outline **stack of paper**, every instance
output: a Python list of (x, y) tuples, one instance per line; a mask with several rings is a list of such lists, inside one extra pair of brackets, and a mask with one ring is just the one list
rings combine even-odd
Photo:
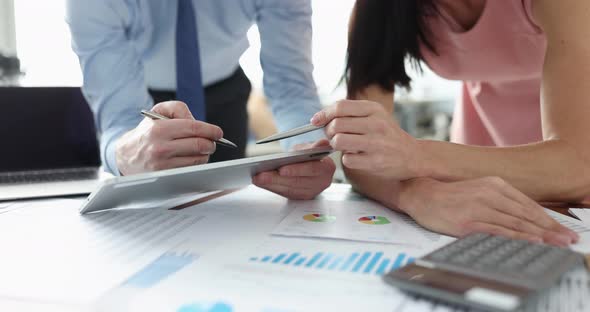
[[(204, 217), (183, 214), (165, 210), (140, 210), (110, 211), (83, 216), (78, 213), (82, 200), (53, 200), (28, 205), (1, 215), (0, 220), (0, 244), (2, 251), (0, 270), (0, 297), (51, 303), (70, 303), (83, 305), (90, 303), (106, 291), (124, 281), (142, 268), (162, 258), (168, 250), (191, 237), (191, 228)], [(145, 274), (133, 281), (146, 283)], [(171, 255), (162, 261), (176, 260)]]
[(590, 209), (580, 208), (570, 208), (569, 211), (570, 213), (578, 218), (584, 223), (589, 226), (590, 226)]
[(590, 226), (587, 225), (579, 220), (559, 213), (548, 209), (546, 209), (546, 212), (557, 221), (563, 225), (569, 228), (579, 234), (580, 238), (579, 242), (569, 247), (573, 250), (582, 253), (590, 253)]

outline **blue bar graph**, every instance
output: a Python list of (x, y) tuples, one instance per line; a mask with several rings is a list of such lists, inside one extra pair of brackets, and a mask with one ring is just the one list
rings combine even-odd
[(326, 254), (326, 255), (318, 265), (317, 268), (321, 269), (325, 267), (331, 259), (333, 255), (331, 254)]
[(164, 279), (182, 269), (193, 262), (199, 257), (196, 255), (186, 253), (166, 252), (142, 269), (133, 275), (126, 281), (125, 280), (124, 285), (140, 288), (149, 288), (157, 284)]
[(272, 260), (272, 263), (279, 263), (282, 259), (286, 257), (286, 254), (280, 254)]
[(299, 255), (299, 253), (293, 253), (285, 260), (284, 264), (289, 264), (296, 259)]
[(383, 252), (379, 252), (375, 253), (363, 272), (364, 273), (366, 274), (371, 273), (371, 272), (379, 260), (383, 255)]
[(310, 254), (306, 254), (298, 252), (286, 253), (281, 253), (274, 255), (265, 255), (261, 257), (253, 257), (249, 258), (250, 262), (265, 264), (269, 265), (280, 264), (284, 266), (291, 266), (306, 269), (347, 272), (356, 274), (377, 275), (383, 275), (391, 271), (413, 262), (415, 259), (402, 252), (392, 255), (388, 255), (381, 251), (366, 251), (362, 252), (351, 252), (350, 254), (342, 255), (326, 252), (318, 252)]
[(406, 256), (405, 253), (400, 253), (395, 260), (395, 261), (391, 267), (390, 270), (393, 270), (402, 266), (403, 260), (404, 260)]
[(233, 308), (228, 304), (221, 302), (216, 303), (204, 305), (205, 304), (196, 304), (198, 303), (188, 304), (184, 305), (177, 309), (177, 312), (232, 312)]
[(341, 263), (344, 258), (342, 257), (338, 257), (328, 266), (328, 270), (333, 270)]
[(389, 266), (390, 260), (388, 259), (383, 259), (377, 270), (376, 274), (379, 275), (383, 275), (387, 273), (387, 267)]
[(352, 271), (356, 273), (360, 271), (361, 268), (367, 260), (368, 260), (372, 253), (370, 252), (364, 252), (360, 259), (358, 261), (354, 266), (352, 270)]
[(353, 263), (359, 255), (358, 253), (352, 253), (348, 258), (345, 263), (341, 266), (340, 271), (347, 271), (349, 268)]
[(302, 257), (296, 261), (294, 265), (297, 266), (299, 266), (305, 262), (306, 258)]
[(316, 262), (320, 259), (323, 254), (322, 252), (318, 252), (320, 253), (316, 253), (305, 266), (308, 267), (312, 267), (315, 262)]

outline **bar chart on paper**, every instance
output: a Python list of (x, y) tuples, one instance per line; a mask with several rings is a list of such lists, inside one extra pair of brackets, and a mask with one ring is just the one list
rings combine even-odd
[(151, 287), (195, 261), (200, 256), (187, 252), (178, 253), (174, 252), (166, 252), (145, 267), (127, 280), (124, 285), (142, 288), (147, 288)]
[(327, 252), (317, 252), (314, 254), (306, 255), (298, 252), (288, 253), (281, 253), (274, 255), (267, 255), (260, 257), (250, 257), (250, 262), (279, 266), (289, 266), (309, 269), (340, 272), (344, 272), (374, 275), (383, 275), (389, 272), (405, 265), (413, 262), (414, 258), (404, 253), (399, 253), (386, 256), (384, 252), (378, 251), (367, 251), (363, 252), (353, 252), (349, 254), (343, 255)]
[(222, 302), (216, 302), (218, 303), (206, 304), (201, 304), (197, 303), (189, 304), (184, 305), (177, 309), (177, 312), (232, 312), (233, 308), (229, 304)]

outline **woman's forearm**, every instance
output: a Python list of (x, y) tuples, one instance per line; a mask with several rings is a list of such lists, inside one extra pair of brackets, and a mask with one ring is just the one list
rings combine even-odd
[(401, 185), (399, 181), (373, 175), (365, 171), (355, 170), (344, 168), (345, 174), (349, 182), (352, 186), (354, 190), (392, 209), (401, 210), (398, 195), (399, 197), (399, 190)]
[(399, 181), (374, 175), (369, 172), (357, 170), (353, 170), (345, 168), (345, 174), (349, 182), (352, 186), (354, 190), (378, 202), (391, 209), (406, 213), (411, 214), (413, 210), (423, 209), (430, 200), (430, 196), (434, 189), (434, 185), (438, 183), (435, 179), (427, 177), (414, 179), (403, 181)]
[[(433, 141), (421, 141), (422, 152), (428, 154), (428, 163), (422, 164), (423, 172), (420, 184), (429, 178), (441, 181), (457, 181), (492, 176), (500, 177), (536, 201), (577, 202), (590, 195), (590, 165), (575, 149), (565, 142), (557, 140), (551, 140), (533, 144), (514, 147), (480, 147)], [(375, 175), (359, 170), (345, 169), (346, 176), (356, 190), (393, 209), (404, 210), (415, 203), (411, 195), (417, 180), (399, 182), (398, 180)]]
[(431, 178), (418, 178), (405, 181), (399, 181), (392, 179), (388, 179), (381, 176), (377, 176), (365, 171), (345, 169), (345, 174), (349, 182), (352, 186), (354, 190), (378, 202), (391, 209), (403, 212), (409, 214), (411, 209), (418, 209), (424, 206), (424, 202), (428, 196), (428, 192), (437, 181)]
[(573, 145), (561, 140), (551, 140), (532, 144), (513, 147), (483, 147), (462, 145), (445, 142), (422, 140), (420, 144), (421, 152), (428, 156), (426, 161), (420, 166), (423, 171), (420, 175), (427, 176), (443, 181), (455, 181), (488, 176), (498, 176), (505, 180), (530, 197), (538, 201), (559, 201), (574, 202), (582, 199), (590, 194), (590, 164)]

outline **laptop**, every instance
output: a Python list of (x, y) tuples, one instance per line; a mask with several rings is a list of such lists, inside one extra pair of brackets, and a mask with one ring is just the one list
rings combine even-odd
[(0, 87), (0, 201), (47, 197), (90, 194), (98, 184), (100, 161), (99, 147), (92, 114), (79, 88), (73, 87)]

